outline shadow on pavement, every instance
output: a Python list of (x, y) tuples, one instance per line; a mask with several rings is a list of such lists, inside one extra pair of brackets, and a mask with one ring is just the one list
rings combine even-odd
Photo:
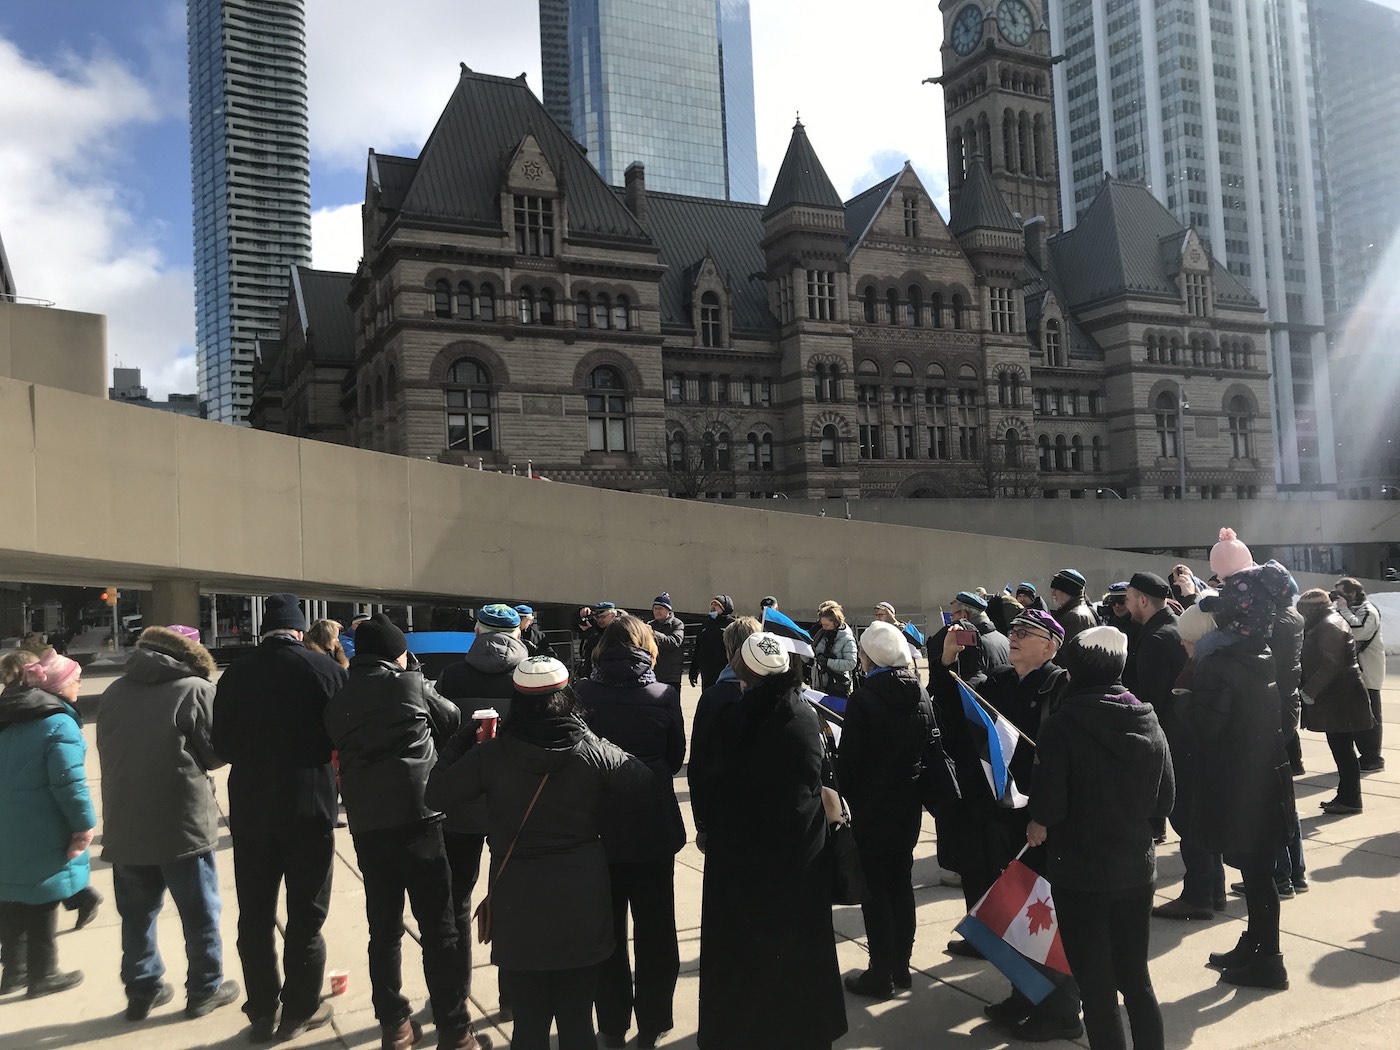
[(1160, 1001), (1168, 1047), (1183, 1048), (1193, 1044), (1197, 1031), (1217, 1023), (1225, 1017), (1256, 1002), (1261, 995), (1276, 994), (1237, 988), (1230, 985), (1216, 984), (1171, 1002)]
[(1377, 914), (1373, 930), (1350, 942), (1357, 947), (1340, 948), (1321, 957), (1313, 967), (1310, 980), (1321, 986), (1333, 988), (1347, 988), (1362, 982), (1376, 983), (1394, 981), (1398, 973), (1377, 968), (1359, 968), (1356, 964), (1355, 953), (1360, 952), (1386, 960), (1393, 960), (1400, 956), (1400, 911), (1382, 911)]
[(1362, 841), (1349, 843), (1339, 862), (1324, 868), (1310, 868), (1307, 872), (1309, 879), (1320, 882), (1329, 882), (1351, 877), (1378, 878), (1391, 878), (1400, 874), (1400, 856), (1395, 855), (1400, 851), (1400, 833), (1391, 832)]

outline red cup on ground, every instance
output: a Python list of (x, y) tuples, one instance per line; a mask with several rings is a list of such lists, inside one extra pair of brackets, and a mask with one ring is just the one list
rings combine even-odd
[(345, 994), (348, 988), (348, 971), (340, 970), (332, 970), (327, 974), (329, 981), (331, 997), (340, 996)]
[(493, 708), (477, 709), (472, 714), (472, 718), (479, 723), (477, 731), (477, 742), (496, 738), (499, 715), (497, 711)]

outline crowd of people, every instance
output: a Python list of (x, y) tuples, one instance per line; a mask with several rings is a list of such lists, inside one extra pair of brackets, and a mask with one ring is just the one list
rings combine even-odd
[[(687, 837), (674, 779), (684, 767), (703, 869), (698, 1044), (706, 1050), (828, 1047), (847, 1030), (847, 996), (882, 1001), (909, 991), (916, 932), (913, 857), (925, 811), (936, 820), (938, 862), (973, 909), (1016, 856), (1049, 879), (1070, 976), (1037, 1003), (1014, 988), (985, 1014), (1022, 1041), (1087, 1037), (1095, 1049), (1128, 1046), (1117, 1009), (1120, 992), (1138, 1050), (1164, 1046), (1163, 1022), (1147, 965), (1151, 919), (1207, 921), (1226, 905), (1226, 865), (1239, 869), (1249, 924), (1237, 943), (1206, 960), (1229, 984), (1280, 991), (1289, 985), (1279, 942), (1280, 901), (1309, 890), (1292, 780), (1303, 771), (1298, 728), (1326, 734), (1340, 780), (1323, 813), (1339, 817), (1362, 812), (1361, 774), (1382, 768), (1379, 693), (1385, 665), (1379, 613), (1355, 578), (1302, 594), (1283, 565), (1259, 564), (1228, 528), (1211, 551), (1208, 583), (1181, 564), (1167, 578), (1141, 571), (1089, 602), (1086, 577), (1069, 567), (1052, 575), (1047, 603), (1034, 585), (959, 591), (944, 624), (925, 641), (881, 601), (859, 635), (837, 601), (820, 605), (808, 656), (760, 619), (737, 611), (730, 595), (715, 595), (685, 660), (686, 629), (663, 592), (646, 620), (605, 601), (579, 610), (576, 651), (559, 660), (526, 605), (488, 604), (476, 612), (472, 648), (430, 684), (409, 653), (407, 636), (383, 614), (309, 624), (294, 594), (267, 597), (260, 646), (219, 675), (193, 628), (149, 626), (97, 712), (104, 859), (112, 864), (128, 1020), (139, 1021), (175, 997), (156, 943), (156, 920), (167, 890), (181, 916), (187, 955), (185, 1016), (197, 1017), (242, 998), (251, 1043), (289, 1039), (330, 1022), (323, 990), (336, 827), (343, 810), (364, 884), (371, 995), (385, 1050), (407, 1050), (424, 1036), (401, 982), (405, 898), (416, 918), (438, 1047), (490, 1047), (469, 1016), (474, 941), (487, 944), (516, 1050), (542, 1050), (554, 1025), (563, 1049), (656, 1044), (672, 1029), (679, 965), (674, 862)], [(102, 901), (89, 885), (88, 849), (97, 823), (86, 780), (77, 663), (38, 644), (0, 656), (0, 994), (50, 995), (80, 984), (82, 972), (59, 970), (54, 935), (61, 902), (89, 923)], [(831, 915), (840, 830), (855, 836), (869, 964), (841, 979)], [(216, 863), (220, 816), (210, 772), (226, 764), (243, 986), (225, 976)], [(965, 690), (1020, 733), (1001, 794), (986, 771), (988, 740), (967, 716)], [(1186, 868), (1181, 897), (1154, 908), (1155, 855), (1171, 820)], [(685, 679), (702, 688), (688, 735), (679, 695)], [(971, 941), (952, 939), (950, 955), (981, 958)], [(286, 910), (280, 958), (275, 935), (279, 894)], [(915, 658), (927, 651), (926, 686)]]

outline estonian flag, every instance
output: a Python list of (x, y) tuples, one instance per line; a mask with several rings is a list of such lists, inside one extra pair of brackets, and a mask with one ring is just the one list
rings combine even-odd
[(1018, 859), (1012, 861), (993, 886), (955, 929), (1000, 970), (1018, 990), (1033, 1003), (1041, 1003), (1071, 972), (1064, 952), (1050, 884)]
[(926, 638), (913, 623), (904, 623), (903, 632), (909, 644), (913, 658), (917, 660), (923, 655), (922, 650), (926, 643)]
[(781, 612), (771, 607), (765, 607), (763, 615), (763, 630), (776, 636), (786, 650), (794, 654), (810, 658), (814, 656), (810, 634)]
[(1028, 804), (1029, 798), (1020, 792), (1009, 770), (1009, 764), (1022, 735), (1011, 722), (994, 709), (989, 713), (977, 696), (963, 680), (955, 677), (968, 730), (977, 750), (993, 796), (1001, 807), (1012, 809), (1024, 808)]

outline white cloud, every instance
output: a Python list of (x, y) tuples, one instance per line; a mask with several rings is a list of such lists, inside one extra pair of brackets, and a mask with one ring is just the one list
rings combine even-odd
[(19, 294), (56, 301), (59, 307), (108, 315), (109, 361), (143, 369), (143, 379), (155, 395), (195, 389), (192, 276), (188, 269), (169, 265), (135, 218), (117, 175), (125, 129), (162, 119), (165, 106), (130, 68), (103, 52), (85, 58), (67, 53), (50, 69), (24, 56), (11, 41), (0, 38), (0, 142), (0, 223)]
[(318, 269), (352, 272), (356, 270), (363, 251), (361, 205), (356, 203), (316, 209), (312, 215), (313, 266)]

